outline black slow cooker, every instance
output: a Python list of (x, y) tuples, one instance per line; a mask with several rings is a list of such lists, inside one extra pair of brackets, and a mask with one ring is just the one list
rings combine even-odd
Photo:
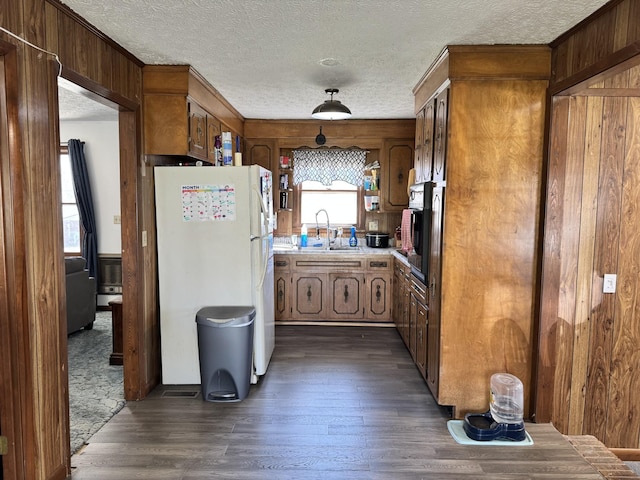
[(366, 247), (379, 248), (388, 248), (389, 235), (386, 233), (374, 232), (370, 232), (365, 234), (366, 242)]

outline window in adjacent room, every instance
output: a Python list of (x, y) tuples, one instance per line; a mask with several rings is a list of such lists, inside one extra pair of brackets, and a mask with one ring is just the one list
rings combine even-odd
[(80, 254), (81, 250), (81, 227), (74, 189), (71, 162), (67, 147), (62, 145), (60, 153), (61, 189), (64, 248), (64, 254)]
[[(296, 189), (299, 193), (300, 217), (300, 224), (315, 225), (317, 212), (321, 209), (327, 210), (331, 226), (359, 226), (364, 221), (361, 217), (361, 196), (364, 168), (366, 161), (366, 151), (359, 149), (298, 149), (293, 152), (294, 175), (293, 182)], [(326, 218), (323, 213), (318, 216), (318, 222), (322, 224), (326, 223)]]

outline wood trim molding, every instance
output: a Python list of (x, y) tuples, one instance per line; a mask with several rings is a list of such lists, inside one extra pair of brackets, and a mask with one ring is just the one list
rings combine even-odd
[(626, 46), (575, 74), (557, 83), (550, 85), (549, 90), (549, 96), (557, 96), (575, 95), (579, 94), (583, 95), (588, 93), (586, 90), (592, 85), (611, 75), (619, 73), (639, 64), (640, 64), (640, 41), (629, 44)]

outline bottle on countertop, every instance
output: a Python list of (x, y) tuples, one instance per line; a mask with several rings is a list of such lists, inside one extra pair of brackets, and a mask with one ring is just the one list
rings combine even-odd
[(300, 246), (302, 247), (306, 247), (307, 245), (308, 237), (308, 233), (306, 224), (303, 224), (301, 231)]
[(356, 228), (357, 227), (353, 226), (351, 228), (351, 235), (349, 241), (349, 246), (352, 247), (356, 247), (357, 245)]
[(221, 137), (218, 135), (216, 135), (214, 140), (215, 158), (215, 166), (222, 166), (223, 164), (223, 157), (222, 146)]

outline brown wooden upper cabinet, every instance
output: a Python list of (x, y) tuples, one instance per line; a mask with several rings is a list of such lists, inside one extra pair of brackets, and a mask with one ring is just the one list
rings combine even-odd
[(395, 140), (391, 139), (384, 142), (383, 153), (380, 158), (381, 168), (380, 172), (381, 210), (384, 213), (401, 211), (408, 206), (408, 200), (407, 189), (409, 172), (412, 167), (414, 159), (414, 142), (411, 140)]
[[(231, 131), (234, 139), (243, 131), (242, 118), (212, 87), (189, 66), (153, 66), (143, 67), (144, 118), (144, 153), (150, 155), (168, 155), (187, 156), (213, 163), (215, 159), (215, 139), (223, 131)], [(219, 117), (225, 118), (224, 123)]]
[(416, 116), (415, 169), (415, 183), (444, 180), (447, 136), (448, 102), (448, 87), (434, 98), (428, 101)]

